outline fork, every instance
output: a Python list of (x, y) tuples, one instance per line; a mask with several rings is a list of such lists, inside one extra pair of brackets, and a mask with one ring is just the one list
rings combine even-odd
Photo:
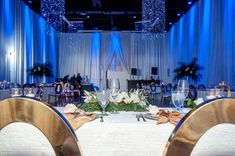
[(143, 120), (145, 123), (146, 121), (144, 117), (143, 114), (140, 114), (140, 116)]
[(139, 122), (140, 121), (139, 116), (140, 118), (139, 114), (136, 114), (137, 121)]

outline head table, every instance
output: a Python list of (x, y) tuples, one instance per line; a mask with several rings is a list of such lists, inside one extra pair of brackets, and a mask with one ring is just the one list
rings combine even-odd
[[(147, 119), (145, 123), (141, 118), (138, 122), (135, 115), (139, 112), (121, 112), (117, 114), (109, 114), (109, 116), (104, 117), (104, 122), (100, 122), (100, 118), (85, 124), (80, 128), (76, 132), (84, 156), (161, 156), (163, 152), (166, 143), (170, 135), (174, 128), (174, 125), (168, 123), (156, 125), (156, 121)], [(54, 151), (45, 137), (37, 128), (25, 123), (15, 123), (7, 126), (0, 131), (0, 155), (38, 155), (49, 156), (54, 155)], [(193, 151), (192, 155), (199, 155), (197, 156), (206, 155), (235, 155), (235, 125), (224, 124), (213, 128), (205, 135), (201, 138)], [(62, 107), (56, 107), (61, 113), (65, 109)], [(184, 113), (190, 110), (188, 109), (184, 109)]]

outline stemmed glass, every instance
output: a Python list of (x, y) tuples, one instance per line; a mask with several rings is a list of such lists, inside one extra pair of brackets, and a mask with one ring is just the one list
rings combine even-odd
[(98, 91), (97, 96), (98, 102), (102, 109), (102, 116), (108, 115), (109, 114), (105, 113), (105, 110), (109, 102), (109, 92), (108, 92), (104, 90), (99, 92)]
[(179, 80), (178, 83), (177, 87), (178, 91), (179, 91), (183, 93), (184, 93), (186, 99), (188, 97), (189, 89), (189, 85), (187, 81), (185, 80)]
[(172, 96), (172, 101), (174, 105), (176, 108), (177, 112), (181, 112), (180, 111), (183, 106), (184, 101), (186, 97), (185, 98), (185, 93), (178, 90), (174, 91), (172, 91), (172, 95), (171, 98)]
[(118, 95), (118, 91), (120, 90), (120, 84), (119, 79), (111, 79), (109, 83), (109, 87), (110, 91), (111, 94), (109, 95), (111, 95), (113, 99)]

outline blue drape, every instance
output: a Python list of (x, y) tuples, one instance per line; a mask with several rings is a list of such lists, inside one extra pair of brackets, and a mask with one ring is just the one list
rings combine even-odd
[(0, 8), (1, 12), (0, 19), (0, 59), (1, 63), (0, 70), (0, 81), (7, 80), (13, 82), (17, 82), (22, 84), (27, 82), (31, 83), (37, 81), (27, 74), (27, 70), (35, 63), (43, 63), (48, 62), (52, 63), (53, 67), (54, 77), (43, 80), (49, 82), (53, 82), (55, 79), (57, 71), (57, 43), (55, 33), (50, 27), (47, 31), (46, 28), (46, 24), (44, 20), (21, 1), (19, 0), (2, 0), (0, 3)]
[(184, 15), (178, 23), (173, 26), (168, 34), (169, 46), (169, 57), (172, 70), (177, 67), (177, 61), (189, 62), (194, 57), (198, 57), (198, 63), (206, 69), (200, 72), (204, 75), (203, 76), (199, 83), (205, 84), (209, 87), (211, 86), (218, 85), (219, 82), (224, 81), (233, 88), (235, 88), (235, 65), (233, 60), (235, 57), (235, 19), (235, 0), (201, 0), (198, 4), (193, 7), (188, 13)]

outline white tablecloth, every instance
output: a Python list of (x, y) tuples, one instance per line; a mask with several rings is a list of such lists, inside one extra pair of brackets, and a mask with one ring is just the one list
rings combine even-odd
[[(158, 156), (162, 155), (163, 150), (169, 136), (174, 128), (172, 124), (168, 123), (166, 124), (156, 125), (156, 122), (152, 120), (147, 120), (147, 122), (137, 121), (135, 116), (136, 112), (122, 112), (119, 114), (111, 114), (104, 118), (104, 122), (102, 124), (99, 119), (85, 124), (81, 128), (76, 131), (84, 156)], [(23, 123), (16, 123), (9, 125), (0, 131), (0, 155), (53, 155), (53, 150), (46, 138), (35, 128), (30, 125)], [(210, 130), (209, 133), (202, 137), (202, 138), (196, 146), (192, 154), (200, 156), (203, 155), (235, 155), (235, 125), (224, 124), (216, 127)], [(62, 112), (63, 108), (56, 108)]]

